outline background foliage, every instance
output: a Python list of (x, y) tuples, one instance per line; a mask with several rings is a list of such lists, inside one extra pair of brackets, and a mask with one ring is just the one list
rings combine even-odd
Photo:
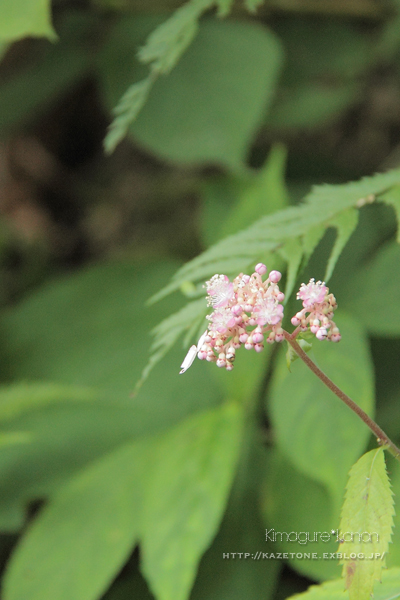
[[(400, 204), (400, 6), (397, 0), (236, 0), (55, 0), (0, 1), (0, 337), (0, 559), (3, 600), (167, 600), (282, 599), (308, 590), (304, 600), (333, 600), (344, 596), (340, 565), (334, 560), (223, 559), (223, 553), (336, 552), (337, 543), (266, 542), (265, 530), (314, 532), (338, 529), (349, 469), (374, 443), (365, 427), (297, 361), (288, 372), (283, 349), (269, 348), (257, 356), (241, 351), (232, 374), (197, 361), (186, 375), (177, 375), (187, 348), (204, 329), (203, 281), (216, 272), (234, 274), (261, 261), (283, 271), (288, 295), (300, 281), (326, 278), (339, 303), (340, 345), (314, 344), (313, 355), (318, 364), (399, 443), (400, 253), (396, 233)], [(378, 600), (400, 595), (400, 518), (398, 509), (387, 566), (373, 592)], [(385, 472), (383, 462), (376, 487), (387, 498), (382, 524), (390, 538), (391, 494), (379, 478)], [(371, 452), (354, 466), (346, 495), (351, 506), (359, 499), (354, 477), (363, 470)], [(400, 467), (389, 458), (388, 469), (395, 497), (400, 497)], [(369, 507), (361, 508), (362, 525), (372, 519)], [(288, 315), (298, 310), (292, 297), (285, 310)]]

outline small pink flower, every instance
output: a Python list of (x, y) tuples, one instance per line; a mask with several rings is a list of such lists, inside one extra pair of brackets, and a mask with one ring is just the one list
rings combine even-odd
[(316, 283), (313, 277), (306, 286), (303, 282), (297, 295), (297, 299), (303, 300), (303, 307), (308, 308), (315, 304), (323, 303), (328, 289), (324, 282), (318, 281)]
[(255, 307), (254, 311), (257, 315), (256, 321), (258, 325), (262, 326), (267, 324), (276, 325), (283, 317), (283, 306), (271, 298), (267, 298), (260, 304)]
[(214, 275), (211, 280), (206, 283), (207, 292), (211, 297), (209, 300), (209, 305), (211, 305), (215, 308), (225, 307), (230, 301), (233, 298), (234, 294), (233, 284), (226, 275)]
[(212, 331), (216, 331), (222, 334), (226, 333), (228, 329), (235, 326), (236, 322), (235, 318), (229, 309), (223, 308), (219, 310), (214, 312), (208, 317), (211, 322), (210, 329)]

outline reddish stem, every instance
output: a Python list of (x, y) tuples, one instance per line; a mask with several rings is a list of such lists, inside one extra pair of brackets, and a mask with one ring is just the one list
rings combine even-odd
[(303, 350), (295, 339), (298, 332), (296, 329), (291, 335), (284, 330), (284, 337), (296, 353), (316, 376), (341, 400), (354, 412), (359, 416), (370, 429), (377, 439), (378, 444), (386, 448), (396, 459), (400, 461), (400, 450), (390, 439), (385, 433), (355, 402), (334, 384), (330, 378), (320, 369), (317, 366)]

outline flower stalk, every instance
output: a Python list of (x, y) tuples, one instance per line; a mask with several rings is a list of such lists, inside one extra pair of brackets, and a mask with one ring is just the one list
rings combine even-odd
[(400, 462), (400, 450), (391, 440), (384, 431), (380, 428), (376, 422), (372, 419), (348, 396), (317, 366), (300, 346), (293, 335), (284, 330), (283, 334), (285, 338), (299, 357), (316, 376), (341, 400), (365, 423), (376, 437), (378, 444), (385, 448)]
[(217, 367), (224, 368), (229, 371), (233, 370), (236, 350), (243, 346), (247, 350), (263, 351), (265, 343), (283, 342), (284, 338), (312, 372), (365, 423), (376, 437), (378, 444), (388, 450), (400, 462), (400, 450), (377, 424), (318, 367), (303, 350), (295, 339), (300, 335), (313, 334), (320, 341), (340, 342), (341, 338), (340, 331), (333, 319), (337, 304), (335, 297), (324, 282), (311, 279), (308, 284), (302, 283), (297, 294), (297, 299), (302, 301), (303, 308), (292, 317), (291, 322), (295, 328), (292, 335), (282, 328), (284, 295), (280, 290), (278, 285), (282, 276), (280, 272), (272, 270), (264, 281), (263, 276), (267, 274), (267, 266), (258, 262), (252, 276), (241, 273), (231, 282), (225, 274), (215, 274), (204, 286), (207, 291), (207, 304), (214, 310), (207, 317), (209, 324), (196, 345), (191, 346), (181, 366), (180, 374), (184, 373), (192, 364), (196, 356), (201, 360), (215, 363)]

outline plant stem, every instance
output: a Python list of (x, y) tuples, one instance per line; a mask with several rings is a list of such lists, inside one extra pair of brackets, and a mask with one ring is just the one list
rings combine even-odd
[(339, 388), (332, 381), (310, 358), (299, 345), (292, 335), (284, 330), (284, 337), (296, 353), (316, 376), (341, 400), (355, 413), (359, 416), (370, 429), (377, 439), (378, 444), (386, 448), (396, 459), (400, 461), (400, 450), (390, 439), (385, 433), (356, 403)]

